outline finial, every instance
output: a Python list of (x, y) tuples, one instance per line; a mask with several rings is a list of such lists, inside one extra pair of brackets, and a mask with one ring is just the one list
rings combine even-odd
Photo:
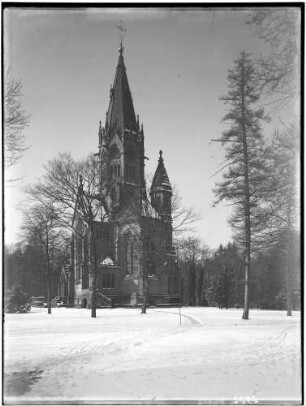
[(160, 155), (159, 159), (163, 159), (162, 155), (163, 153), (161, 149), (159, 152), (159, 156)]
[(98, 132), (99, 140), (99, 145), (101, 145), (102, 139), (102, 133), (103, 135), (101, 120), (99, 120), (99, 128)]
[(121, 56), (124, 50), (123, 43), (123, 33), (127, 31), (126, 30), (123, 25), (123, 23), (120, 19), (120, 24), (117, 26), (116, 27), (120, 32), (120, 39), (119, 52)]

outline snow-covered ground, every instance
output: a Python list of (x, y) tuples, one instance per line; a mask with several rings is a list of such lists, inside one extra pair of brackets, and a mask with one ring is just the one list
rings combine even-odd
[(86, 402), (119, 400), (195, 400), (199, 401), (220, 400), (255, 403), (267, 400), (287, 400), (300, 402), (301, 396), (300, 365), (300, 312), (294, 312), (293, 317), (286, 317), (286, 312), (251, 310), (249, 321), (241, 320), (242, 310), (228, 310), (212, 308), (185, 308), (181, 310), (182, 315), (180, 324), (179, 309), (148, 309), (147, 315), (140, 314), (140, 309), (98, 309), (96, 319), (90, 318), (90, 309), (52, 309), (52, 315), (48, 315), (45, 309), (34, 309), (28, 314), (6, 314), (4, 328), (4, 350), (6, 402), (26, 401), (42, 403), (46, 401), (81, 401)]

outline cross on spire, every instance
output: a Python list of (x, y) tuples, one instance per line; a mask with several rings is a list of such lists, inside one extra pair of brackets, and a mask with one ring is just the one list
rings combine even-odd
[(128, 31), (124, 28), (124, 25), (122, 21), (120, 19), (120, 24), (117, 26), (116, 27), (120, 32), (119, 36), (120, 34), (120, 41), (119, 52), (122, 53), (124, 49), (123, 44), (124, 32)]

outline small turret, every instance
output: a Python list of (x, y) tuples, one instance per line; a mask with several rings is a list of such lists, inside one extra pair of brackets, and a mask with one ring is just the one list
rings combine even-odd
[(153, 179), (151, 188), (150, 192), (151, 200), (152, 205), (162, 217), (167, 218), (171, 220), (171, 206), (172, 188), (164, 165), (164, 161), (162, 155), (162, 151), (159, 152), (160, 155), (157, 168)]
[(99, 147), (101, 147), (102, 143), (103, 133), (101, 120), (100, 119), (99, 124), (98, 136), (99, 138)]

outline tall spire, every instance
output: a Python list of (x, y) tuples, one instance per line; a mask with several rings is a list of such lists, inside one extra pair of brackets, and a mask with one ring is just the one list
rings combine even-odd
[(119, 57), (114, 82), (112, 87), (106, 123), (105, 127), (109, 128), (111, 137), (116, 132), (120, 135), (123, 133), (124, 129), (130, 129), (136, 132), (137, 125), (133, 102), (130, 90), (124, 62), (123, 53), (124, 49), (121, 37), (119, 49)]

